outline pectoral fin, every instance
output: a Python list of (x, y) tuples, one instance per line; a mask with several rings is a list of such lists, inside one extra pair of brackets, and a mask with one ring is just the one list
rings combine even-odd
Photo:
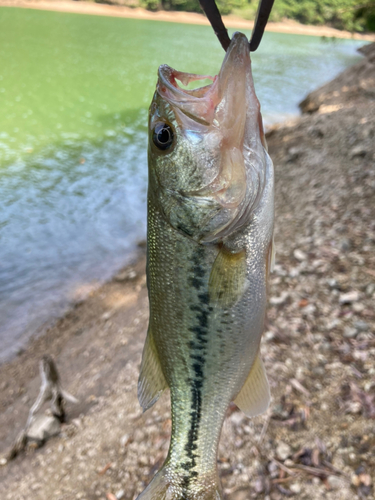
[(235, 404), (244, 412), (246, 416), (251, 417), (258, 415), (266, 411), (270, 402), (270, 391), (266, 373), (259, 352), (244, 385), (234, 401)]
[(159, 357), (155, 346), (151, 329), (149, 328), (143, 352), (139, 378), (138, 383), (138, 400), (144, 411), (150, 408), (159, 398), (162, 393), (168, 386), (161, 368)]
[(232, 253), (223, 246), (219, 251), (212, 268), (209, 280), (209, 293), (212, 300), (217, 302), (224, 307), (229, 307), (235, 303), (243, 294), (247, 286), (246, 271), (246, 253), (244, 249), (236, 253)]

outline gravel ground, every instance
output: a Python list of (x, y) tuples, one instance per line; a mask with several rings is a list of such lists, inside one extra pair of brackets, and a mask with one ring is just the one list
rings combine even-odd
[[(232, 500), (261, 499), (278, 500), (283, 498), (340, 500), (373, 499), (375, 475), (375, 251), (375, 44), (366, 47), (364, 60), (309, 96), (302, 105), (304, 114), (294, 121), (274, 128), (268, 134), (269, 149), (276, 168), (276, 230), (277, 264), (270, 281), (270, 301), (262, 349), (273, 395), (271, 407), (266, 415), (249, 420), (233, 405), (229, 409), (223, 429), (218, 458), (221, 479), (226, 497)], [(13, 361), (0, 367), (0, 452), (5, 453), (26, 421), (28, 411), (39, 390), (38, 361), (46, 351), (56, 359), (65, 388), (80, 399), (78, 406), (67, 404), (68, 422), (62, 425), (60, 436), (51, 439), (41, 448), (29, 447), (26, 453), (0, 467), (0, 496), (2, 500), (135, 499), (162, 464), (167, 452), (171, 425), (167, 394), (150, 410), (143, 415), (136, 399), (136, 386), (148, 315), (143, 255), (139, 260), (57, 322)]]

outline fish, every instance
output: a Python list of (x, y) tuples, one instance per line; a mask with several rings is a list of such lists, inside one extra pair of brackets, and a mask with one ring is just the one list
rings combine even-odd
[[(146, 270), (150, 312), (148, 331), (142, 357), (138, 387), (138, 399), (144, 411), (152, 407), (166, 389), (170, 390), (172, 427), (169, 451), (164, 464), (145, 490), (138, 496), (138, 500), (219, 500), (223, 498), (216, 464), (219, 439), (226, 412), (232, 400), (249, 417), (260, 414), (268, 408), (270, 399), (269, 385), (260, 353), (260, 343), (266, 313), (267, 281), (274, 257), (273, 233), (274, 223), (274, 170), (267, 150), (259, 104), (254, 88), (248, 42), (244, 34), (235, 32), (217, 77), (179, 72), (166, 65), (159, 66), (156, 90), (149, 110), (147, 266)], [(210, 80), (198, 89), (185, 88), (194, 80)]]

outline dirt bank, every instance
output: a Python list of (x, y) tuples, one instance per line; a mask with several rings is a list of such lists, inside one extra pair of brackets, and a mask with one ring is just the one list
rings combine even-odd
[[(110, 5), (84, 1), (62, 0), (0, 0), (0, 6), (29, 8), (96, 15), (120, 17), (153, 20), (180, 23), (210, 25), (203, 14), (184, 12), (173, 12), (163, 11), (153, 12), (140, 8), (132, 8), (122, 5)], [(327, 26), (313, 26), (303, 25), (291, 20), (286, 20), (282, 22), (272, 23), (268, 23), (267, 27), (267, 31), (284, 33), (342, 38), (351, 38), (371, 41), (375, 41), (375, 34), (368, 34), (364, 35), (357, 33), (352, 33), (335, 29)], [(253, 29), (253, 22), (231, 15), (222, 17), (227, 28), (246, 29)]]
[[(267, 415), (248, 421), (234, 406), (229, 409), (222, 436), (219, 453), (219, 467), (225, 494), (231, 500), (263, 499), (278, 500), (290, 496), (300, 499), (354, 500), (374, 497), (375, 465), (375, 314), (374, 309), (375, 285), (375, 43), (365, 49), (366, 58), (308, 97), (303, 106), (307, 113), (292, 122), (273, 128), (268, 135), (269, 148), (276, 168), (276, 231), (277, 265), (271, 279), (268, 319), (262, 349), (274, 399)], [(164, 460), (168, 446), (170, 423), (168, 396), (164, 396), (154, 408), (142, 415), (136, 397), (137, 376), (148, 317), (143, 255), (138, 262), (80, 304), (16, 359), (0, 368), (0, 431), (1, 453), (5, 451), (26, 421), (27, 411), (38, 393), (37, 362), (46, 351), (55, 357), (65, 388), (81, 400), (78, 406), (67, 405), (69, 420), (59, 437), (52, 439), (42, 448), (0, 467), (0, 499), (7, 500), (135, 499)]]

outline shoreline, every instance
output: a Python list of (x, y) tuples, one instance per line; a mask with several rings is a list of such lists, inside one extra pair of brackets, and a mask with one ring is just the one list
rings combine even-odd
[[(204, 14), (176, 11), (160, 11), (154, 12), (141, 8), (132, 8), (123, 6), (68, 0), (57, 1), (51, 0), (0, 0), (0, 7), (11, 7), (35, 9), (60, 12), (82, 14), (129, 18), (134, 19), (160, 21), (187, 24), (210, 25)], [(352, 33), (335, 29), (328, 26), (320, 26), (304, 25), (292, 20), (285, 20), (281, 22), (269, 22), (265, 31), (289, 34), (350, 39), (369, 41), (375, 41), (375, 34), (368, 34)], [(228, 28), (247, 29), (251, 30), (254, 24), (253, 21), (248, 21), (234, 15), (223, 16), (224, 23)]]

